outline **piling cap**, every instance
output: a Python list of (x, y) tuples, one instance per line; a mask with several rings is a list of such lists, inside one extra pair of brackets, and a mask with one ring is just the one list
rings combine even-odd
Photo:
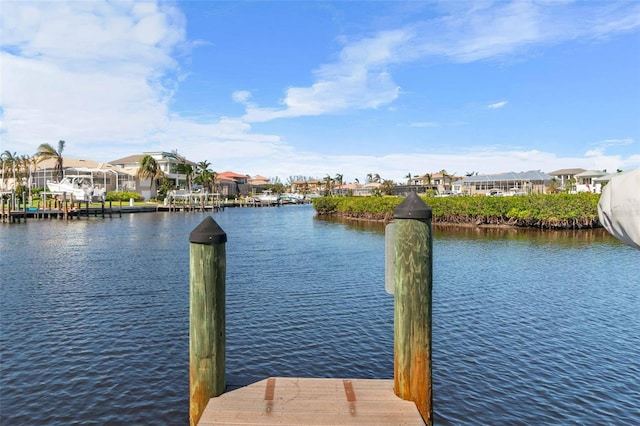
[(411, 192), (394, 210), (394, 219), (407, 219), (430, 220), (432, 216), (432, 210), (415, 192)]
[(215, 221), (210, 216), (206, 218), (190, 233), (189, 238), (191, 243), (204, 244), (212, 245), (227, 242), (227, 235)]

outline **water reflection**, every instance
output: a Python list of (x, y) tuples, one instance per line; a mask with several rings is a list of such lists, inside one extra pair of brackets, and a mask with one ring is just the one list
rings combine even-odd
[(349, 229), (352, 230), (364, 232), (371, 232), (375, 233), (384, 234), (385, 224), (381, 222), (360, 220), (346, 218), (333, 216), (314, 216), (314, 220), (321, 222), (323, 222), (343, 225)]
[[(638, 424), (637, 397), (640, 393), (640, 280), (638, 276), (638, 252), (618, 242), (602, 230), (558, 231), (434, 226), (433, 358), (435, 415), (437, 424), (588, 424)], [(74, 221), (37, 221), (0, 228), (1, 271), (0, 350), (2, 423), (64, 425), (92, 420), (104, 424), (185, 424), (188, 420), (188, 235), (208, 214), (164, 214), (129, 215), (121, 218)], [(227, 234), (227, 370), (230, 377), (258, 379), (273, 376), (388, 378), (393, 377), (393, 298), (384, 291), (384, 224), (317, 217), (310, 205), (265, 209), (229, 209), (213, 216)], [(83, 252), (82, 262), (69, 262), (78, 251)]]
[[(604, 228), (568, 230), (553, 230), (504, 226), (483, 226), (451, 225), (436, 223), (431, 225), (434, 239), (472, 239), (546, 242), (568, 247), (593, 243), (622, 246), (620, 242), (610, 235)], [(366, 221), (339, 217), (323, 216), (314, 216), (315, 221), (341, 224), (352, 230), (364, 232), (370, 232), (384, 234), (385, 223), (380, 222)]]

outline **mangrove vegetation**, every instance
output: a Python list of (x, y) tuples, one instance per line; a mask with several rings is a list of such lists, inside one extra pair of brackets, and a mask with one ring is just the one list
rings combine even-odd
[[(578, 194), (537, 194), (522, 196), (505, 196), (501, 197), (479, 196), (423, 197), (423, 200), (432, 208), (432, 223), (452, 224), (481, 226), (486, 225), (526, 227), (545, 229), (575, 229), (600, 227), (597, 209), (599, 194), (582, 193)], [(313, 204), (318, 216), (337, 216), (354, 219), (388, 222), (392, 221), (394, 208), (404, 199), (401, 197), (322, 197), (314, 200)]]

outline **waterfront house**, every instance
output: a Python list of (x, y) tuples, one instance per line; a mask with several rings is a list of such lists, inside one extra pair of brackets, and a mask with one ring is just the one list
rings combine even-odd
[(257, 175), (253, 177), (248, 177), (247, 182), (251, 187), (256, 186), (260, 186), (264, 187), (270, 184), (270, 179), (266, 177), (259, 175)]
[(583, 192), (596, 193), (598, 194), (601, 193), (602, 183), (599, 179), (607, 175), (607, 173), (602, 171), (592, 170), (586, 170), (575, 175), (576, 182), (575, 185), (575, 192), (579, 193)]
[(217, 174), (216, 180), (220, 195), (226, 198), (231, 198), (247, 196), (249, 193), (249, 176), (229, 171), (225, 171)]
[(353, 190), (353, 196), (370, 196), (378, 194), (382, 185), (381, 183), (372, 181), (358, 187)]
[(566, 169), (561, 169), (553, 171), (548, 173), (552, 178), (556, 178), (559, 182), (559, 190), (562, 191), (575, 192), (575, 186), (576, 180), (575, 176), (580, 173), (587, 171), (581, 168), (568, 168)]
[[(444, 176), (440, 173), (430, 173), (419, 176), (418, 175), (414, 175), (411, 181), (414, 186), (420, 186), (424, 191), (429, 190), (436, 190), (440, 187), (444, 191)], [(421, 190), (417, 192), (422, 192)]]
[(270, 182), (269, 178), (259, 175), (255, 175), (257, 176), (247, 178), (247, 182), (249, 189), (249, 193), (254, 194), (261, 193), (266, 190)]
[(363, 189), (363, 185), (358, 183), (351, 183), (347, 184), (338, 185), (331, 190), (334, 195), (347, 196), (356, 196), (363, 195), (359, 192)]
[[(453, 189), (454, 185), (459, 181), (463, 179), (462, 177), (451, 175), (446, 175), (438, 172), (419, 176), (417, 175), (412, 178), (410, 182), (410, 186), (417, 186), (420, 188), (411, 191), (424, 192), (428, 190), (434, 190), (441, 194), (450, 191), (456, 192)], [(406, 189), (404, 192), (408, 192)]]
[(432, 187), (435, 187), (438, 193), (442, 193), (448, 190), (447, 185), (448, 180), (450, 185), (451, 181), (450, 176), (446, 176), (441, 173), (434, 173), (432, 174), (431, 175), (431, 183)]
[(290, 187), (290, 191), (296, 193), (303, 193), (301, 194), (313, 193), (320, 194), (324, 187), (324, 182), (317, 179), (311, 179), (309, 180), (297, 180), (291, 183)]
[[(85, 175), (91, 177), (96, 187), (100, 189), (105, 189), (105, 192), (114, 191), (131, 191), (135, 190), (135, 170), (118, 168), (110, 164), (98, 162), (91, 160), (69, 158), (65, 157), (63, 160), (63, 175)], [(47, 181), (57, 181), (57, 177), (55, 174), (55, 167), (56, 159), (50, 158), (36, 163), (31, 176), (30, 188), (47, 188)]]
[(539, 171), (515, 172), (511, 172), (496, 174), (478, 175), (468, 176), (454, 183), (454, 193), (469, 195), (484, 195), (493, 189), (502, 191), (505, 194), (517, 192), (521, 192), (526, 194), (539, 193), (545, 193), (547, 187), (551, 181), (551, 176), (538, 170)]
[[(190, 161), (175, 151), (170, 152), (158, 151), (132, 155), (109, 162), (109, 164), (124, 170), (135, 170), (134, 176), (139, 168), (141, 159), (146, 155), (150, 155), (156, 162), (159, 168), (163, 173), (165, 177), (174, 181), (174, 187), (177, 189), (190, 189), (187, 175), (179, 172), (179, 166), (187, 164), (192, 167), (195, 172), (197, 166), (195, 162)], [(156, 197), (157, 193), (154, 183), (151, 179), (146, 179), (140, 180), (136, 178), (136, 186), (135, 191), (140, 193), (146, 200)]]
[(611, 174), (607, 174), (603, 176), (598, 177), (594, 177), (592, 180), (596, 185), (600, 184), (600, 190), (615, 176), (622, 172), (623, 171), (619, 171)]

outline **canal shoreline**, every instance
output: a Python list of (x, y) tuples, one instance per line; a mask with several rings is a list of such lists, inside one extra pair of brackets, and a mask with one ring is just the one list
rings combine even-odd
[[(88, 205), (81, 203), (73, 205), (43, 208), (28, 207), (15, 210), (3, 209), (0, 215), (0, 223), (15, 223), (30, 220), (49, 219), (68, 220), (92, 217), (111, 217), (116, 216), (120, 217), (124, 214), (167, 212), (177, 212), (181, 213), (194, 212), (217, 212), (229, 208), (281, 207), (287, 205), (296, 205), (291, 203), (240, 202), (221, 203), (213, 205), (187, 204), (169, 204), (149, 203), (145, 205), (125, 205), (121, 203), (115, 204), (109, 201), (109, 203)], [(302, 205), (311, 203), (298, 203)]]
[[(224, 203), (216, 206), (184, 205), (171, 205), (153, 204), (128, 206), (124, 205), (104, 207), (72, 208), (65, 211), (61, 209), (33, 209), (4, 212), (2, 222), (18, 222), (30, 220), (53, 219), (59, 220), (66, 219), (70, 220), (93, 217), (120, 217), (124, 214), (168, 212), (184, 213), (193, 212), (217, 212), (229, 208), (266, 207), (281, 207), (295, 204), (274, 205), (270, 204)], [(598, 220), (586, 226), (575, 224), (571, 226), (540, 226), (538, 222), (530, 225), (520, 225), (508, 220), (482, 217), (469, 220), (449, 221), (434, 217), (431, 226), (441, 228), (503, 229), (561, 230), (583, 230), (604, 229)], [(316, 217), (348, 223), (365, 223), (385, 225), (394, 221), (392, 213), (377, 214), (369, 213), (365, 214), (359, 213), (355, 215), (350, 212), (320, 212), (316, 210)]]
[[(503, 221), (488, 222), (485, 217), (474, 221), (445, 221), (432, 218), (432, 227), (450, 228), (495, 229), (518, 229), (554, 231), (604, 229), (602, 225), (597, 221), (587, 226), (569, 226), (565, 227), (555, 226), (551, 227), (547, 226), (525, 225), (520, 225)], [(317, 213), (317, 217), (332, 220), (336, 220), (340, 222), (367, 223), (386, 225), (394, 221), (392, 215), (386, 215), (382, 218), (378, 217), (366, 217), (354, 216), (339, 212), (334, 212), (330, 214), (325, 214)]]

